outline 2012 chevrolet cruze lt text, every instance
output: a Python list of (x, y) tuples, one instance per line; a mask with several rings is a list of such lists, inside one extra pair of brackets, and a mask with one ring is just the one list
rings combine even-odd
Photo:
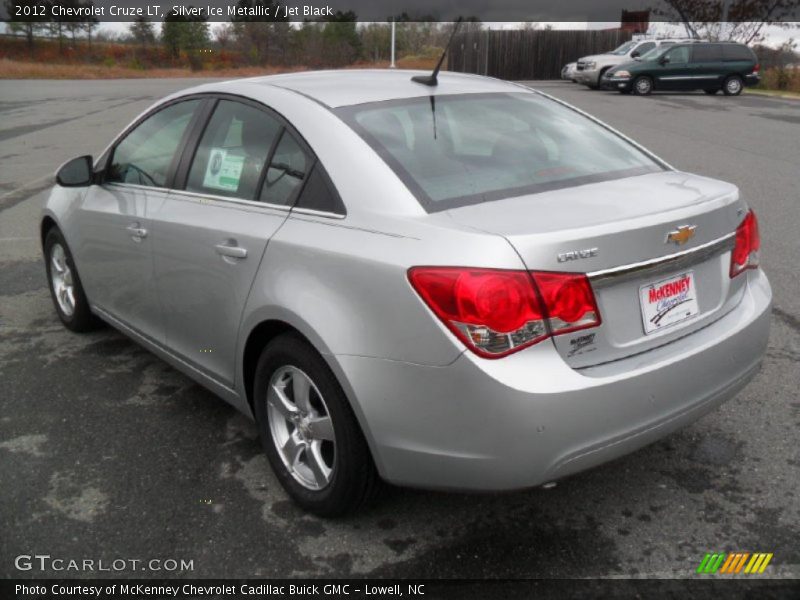
[(270, 464), (289, 495), (309, 511), (332, 516), (357, 508), (374, 496), (381, 480), (417, 487), (466, 490), (503, 490), (535, 486), (626, 454), (688, 423), (735, 395), (756, 373), (767, 342), (772, 290), (758, 265), (760, 240), (756, 218), (734, 185), (678, 171), (601, 122), (551, 97), (513, 84), (470, 75), (442, 74), (434, 87), (401, 71), (306, 72), (205, 85), (172, 95), (141, 115), (97, 159), (77, 158), (62, 166), (40, 222), (46, 268), (57, 315), (70, 330), (87, 331), (100, 320), (110, 323), (256, 420)]

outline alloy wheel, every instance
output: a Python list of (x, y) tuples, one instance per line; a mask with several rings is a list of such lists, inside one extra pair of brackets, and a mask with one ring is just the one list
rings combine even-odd
[(50, 258), (51, 262), (50, 276), (52, 288), (60, 309), (66, 317), (70, 317), (74, 314), (76, 304), (74, 283), (72, 271), (67, 263), (65, 250), (61, 245), (57, 243), (52, 246)]
[(650, 93), (651, 89), (651, 83), (649, 79), (644, 77), (638, 79), (635, 83), (636, 88), (636, 92), (641, 95), (646, 95)]
[(331, 417), (322, 395), (312, 380), (301, 369), (288, 365), (276, 370), (270, 379), (266, 400), (271, 438), (284, 465), (295, 480), (307, 489), (316, 491), (325, 488), (331, 481), (334, 474), (336, 451), (335, 436)]
[(726, 82), (726, 86), (727, 92), (731, 95), (736, 95), (741, 92), (742, 85), (739, 79), (734, 77), (730, 79)]

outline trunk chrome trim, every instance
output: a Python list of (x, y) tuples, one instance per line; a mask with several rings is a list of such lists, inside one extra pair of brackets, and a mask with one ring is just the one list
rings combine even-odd
[(698, 261), (733, 249), (734, 245), (735, 231), (722, 237), (694, 248), (666, 256), (649, 260), (587, 273), (588, 278), (593, 286), (600, 287), (612, 283), (616, 283), (638, 275), (644, 272), (650, 272), (654, 273), (690, 265)]

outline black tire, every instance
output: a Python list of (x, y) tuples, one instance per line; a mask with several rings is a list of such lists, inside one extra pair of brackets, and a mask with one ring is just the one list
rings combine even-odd
[(744, 87), (743, 81), (741, 77), (737, 75), (733, 75), (726, 78), (722, 88), (723, 92), (726, 96), (735, 96), (740, 95)]
[[(336, 517), (357, 511), (373, 502), (382, 488), (382, 483), (376, 469), (367, 443), (346, 397), (330, 368), (312, 346), (296, 333), (288, 333), (276, 337), (263, 350), (256, 367), (254, 386), (254, 411), (264, 451), (279, 481), (291, 498), (303, 509), (322, 517)], [(335, 439), (335, 450), (330, 481), (322, 489), (312, 490), (298, 482), (284, 463), (279, 453), (270, 428), (270, 412), (267, 407), (267, 394), (272, 377), (278, 370), (288, 366), (298, 369), (308, 376), (324, 399), (324, 404), (332, 423)]]
[[(43, 247), (48, 285), (53, 303), (59, 318), (65, 327), (72, 331), (81, 333), (94, 330), (103, 325), (102, 321), (92, 313), (78, 274), (71, 252), (58, 228), (53, 227), (46, 234)], [(58, 247), (63, 248), (64, 259), (69, 270), (72, 284), (72, 295), (74, 299), (74, 308), (70, 315), (62, 308), (56, 296), (53, 277), (53, 251)]]
[(718, 93), (719, 89), (715, 88), (711, 89), (704, 89), (704, 92), (709, 95), (714, 95)]
[(638, 76), (633, 82), (632, 90), (634, 94), (643, 96), (651, 94), (653, 87), (653, 81), (650, 77), (646, 76)]

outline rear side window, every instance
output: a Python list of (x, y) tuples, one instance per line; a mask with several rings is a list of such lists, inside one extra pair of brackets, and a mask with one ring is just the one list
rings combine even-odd
[(306, 176), (309, 159), (298, 142), (288, 131), (284, 130), (279, 142), (271, 159), (266, 174), (260, 196), (262, 202), (281, 205), (290, 205)]
[(344, 215), (346, 211), (341, 199), (331, 182), (319, 163), (317, 163), (310, 172), (308, 179), (297, 202), (296, 207), (331, 213)]
[(278, 120), (261, 110), (235, 101), (220, 100), (204, 132), (192, 163), (186, 187), (187, 191), (225, 196), (254, 201), (266, 160), (282, 128)]
[(738, 44), (727, 44), (722, 47), (723, 55), (723, 60), (728, 61), (756, 61), (753, 52), (746, 46)]
[(155, 187), (166, 187), (167, 179), (178, 149), (194, 114), (201, 101), (196, 99), (172, 104), (150, 116), (128, 133), (116, 147), (105, 175), (105, 182), (127, 183)]
[(720, 46), (717, 44), (698, 44), (692, 47), (692, 62), (698, 63), (705, 62), (717, 62), (723, 59)]
[(337, 113), (378, 153), (429, 211), (476, 203), (661, 170), (660, 166), (640, 150), (591, 120), (553, 101), (533, 93), (496, 93), (434, 96), (358, 105), (338, 109)]

